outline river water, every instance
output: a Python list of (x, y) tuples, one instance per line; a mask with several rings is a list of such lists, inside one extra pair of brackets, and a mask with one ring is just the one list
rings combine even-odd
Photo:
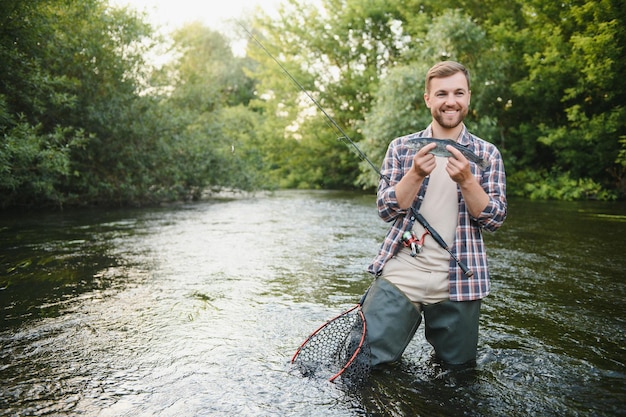
[(420, 328), (400, 362), (372, 374), (370, 384), (355, 393), (322, 379), (301, 377), (289, 363), (297, 347), (320, 324), (356, 303), (372, 280), (365, 270), (378, 248), (387, 227), (376, 215), (373, 195), (339, 192), (286, 191), (153, 209), (71, 211), (49, 214), (3, 214), (0, 223), (0, 415), (5, 416), (429, 416), (626, 416), (626, 339), (625, 335), (626, 204), (510, 201), (509, 217), (500, 231), (486, 236), (492, 272), (492, 293), (483, 303), (477, 367), (474, 371), (445, 372), (430, 361), (430, 349)]

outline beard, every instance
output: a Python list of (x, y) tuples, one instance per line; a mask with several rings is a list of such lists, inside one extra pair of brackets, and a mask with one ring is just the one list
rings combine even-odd
[(431, 110), (431, 113), (436, 122), (442, 127), (446, 129), (452, 129), (457, 127), (464, 119), (468, 113), (468, 107), (461, 109), (461, 111), (457, 113), (452, 118), (444, 114), (443, 111), (437, 110)]

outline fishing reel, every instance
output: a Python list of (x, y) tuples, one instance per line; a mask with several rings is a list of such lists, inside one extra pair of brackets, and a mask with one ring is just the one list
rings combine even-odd
[(425, 237), (428, 233), (428, 231), (425, 231), (420, 240), (417, 236), (414, 231), (405, 231), (402, 236), (402, 242), (404, 246), (411, 249), (411, 256), (414, 257), (419, 253), (421, 253), (424, 242)]

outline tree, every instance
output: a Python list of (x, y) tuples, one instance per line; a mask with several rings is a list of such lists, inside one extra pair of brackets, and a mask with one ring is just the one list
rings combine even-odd
[[(614, 0), (581, 0), (559, 3), (542, 0), (508, 2), (465, 0), (391, 0), (387, 1), (343, 0), (322, 1), (319, 8), (294, 0), (289, 0), (276, 21), (257, 19), (257, 27), (274, 51), (280, 51), (280, 59), (342, 127), (376, 159), (400, 127), (412, 130), (421, 116), (414, 112), (422, 92), (410, 71), (424, 72), (424, 66), (440, 59), (456, 59), (466, 64), (472, 72), (472, 112), (467, 121), (468, 126), (480, 136), (497, 144), (503, 153), (513, 195), (537, 196), (529, 187), (529, 182), (546, 186), (542, 198), (610, 198), (612, 189), (623, 187), (625, 149), (619, 140), (624, 137), (624, 82), (619, 65), (624, 62), (624, 12)], [(262, 105), (281, 110), (266, 113), (269, 118), (277, 116), (286, 120), (283, 126), (291, 126), (303, 112), (292, 104), (300, 101), (259, 72), (252, 76), (261, 80), (262, 92), (270, 92)], [(367, 163), (361, 163), (361, 174), (357, 181), (349, 168), (344, 172), (347, 182), (369, 187), (375, 181)], [(286, 139), (299, 136), (299, 146), (310, 146), (319, 128), (307, 124), (307, 130), (299, 129), (285, 135)], [(315, 161), (326, 172), (337, 166), (336, 161), (323, 159), (333, 153), (329, 147), (318, 150)], [(248, 49), (260, 68), (273, 65)], [(562, 184), (568, 184), (570, 191), (562, 192)], [(407, 83), (404, 89), (397, 83), (402, 80)]]
[[(518, 147), (513, 152), (521, 163), (516, 167), (522, 174), (527, 170), (544, 170), (546, 178), (562, 176), (580, 184), (589, 180), (604, 188), (619, 190), (619, 183), (623, 184), (624, 171), (619, 165), (619, 138), (626, 130), (624, 119), (624, 101), (625, 87), (621, 67), (624, 60), (624, 43), (623, 8), (610, 1), (599, 0), (556, 3), (533, 1), (526, 5), (524, 28), (525, 38), (522, 57), (525, 74), (512, 84), (517, 109), (524, 109), (511, 134), (525, 144), (528, 137), (536, 138), (534, 149), (541, 150), (540, 154), (529, 154), (527, 149)], [(599, 199), (598, 186), (592, 188), (586, 197)]]
[[(390, 25), (393, 9), (384, 1), (344, 1), (330, 0), (323, 2), (321, 7), (294, 0), (289, 0), (284, 5), (277, 20), (270, 20), (260, 15), (253, 22), (256, 32), (264, 45), (315, 100), (352, 141), (359, 142), (362, 137), (358, 124), (370, 108), (381, 71), (398, 56), (401, 46)], [(259, 100), (254, 104), (263, 109), (267, 122), (280, 121), (267, 141), (276, 143), (272, 168), (288, 181), (281, 184), (299, 187), (352, 188), (358, 171), (358, 158), (352, 150), (337, 141), (341, 133), (280, 69), (254, 41), (248, 47), (248, 55), (260, 63), (250, 75), (259, 80)], [(285, 149), (297, 149), (298, 158), (294, 154), (289, 158), (283, 156)]]
[(58, 0), (41, 0), (30, 2), (8, 1), (1, 4), (0, 58), (4, 65), (0, 69), (0, 190), (3, 207), (16, 206), (86, 204), (121, 205), (154, 203), (166, 200), (198, 198), (207, 186), (222, 185), (251, 188), (254, 176), (231, 174), (240, 163), (231, 151), (233, 140), (243, 140), (230, 128), (234, 123), (229, 107), (237, 107), (240, 116), (252, 96), (252, 81), (243, 74), (244, 60), (234, 59), (227, 39), (195, 24), (174, 35), (180, 53), (178, 62), (158, 72), (146, 59), (165, 43), (144, 20), (143, 16), (124, 8), (113, 8), (101, 0), (70, 1)]
[[(44, 0), (32, 2), (7, 2), (2, 4), (9, 9), (4, 17), (0, 41), (0, 52), (6, 65), (0, 75), (2, 106), (3, 158), (6, 164), (0, 187), (5, 198), (3, 205), (63, 204), (77, 198), (110, 199), (115, 193), (119, 199), (131, 198), (147, 186), (143, 181), (151, 160), (140, 160), (147, 154), (142, 152), (143, 138), (132, 133), (132, 125), (138, 121), (150, 103), (136, 94), (143, 62), (144, 40), (151, 34), (150, 27), (135, 16), (127, 14), (122, 10), (109, 9), (96, 0), (77, 2)], [(138, 152), (130, 156), (133, 148)]]
[(247, 107), (253, 95), (254, 82), (244, 74), (244, 68), (248, 63), (246, 59), (234, 57), (228, 38), (196, 22), (184, 26), (173, 33), (174, 46), (171, 54), (176, 57), (163, 68), (161, 76), (168, 88), (165, 95), (164, 105), (170, 108), (182, 122), (173, 145), (173, 165), (179, 168), (180, 181), (194, 190), (194, 198), (198, 198), (206, 186), (228, 186), (242, 188), (250, 188), (257, 185), (255, 176), (247, 172), (245, 147), (246, 138), (242, 137), (239, 129), (249, 133), (250, 141), (254, 140), (257, 118)]

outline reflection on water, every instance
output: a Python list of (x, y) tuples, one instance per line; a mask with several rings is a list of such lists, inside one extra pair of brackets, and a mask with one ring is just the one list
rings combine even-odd
[(370, 386), (357, 393), (345, 392), (327, 381), (305, 379), (291, 369), (289, 361), (299, 343), (324, 321), (355, 303), (372, 280), (364, 270), (377, 250), (387, 225), (377, 218), (372, 195), (300, 191), (158, 209), (76, 212), (47, 215), (6, 215), (0, 221), (0, 410), (0, 415), (199, 416), (210, 415), (274, 416), (557, 415), (626, 415), (626, 385), (624, 321), (626, 207), (621, 203), (555, 203), (512, 201), (508, 220), (499, 232), (486, 236), (493, 276), (493, 291), (483, 304), (477, 370), (447, 373), (430, 362), (430, 349), (420, 329), (400, 362), (374, 373)]

